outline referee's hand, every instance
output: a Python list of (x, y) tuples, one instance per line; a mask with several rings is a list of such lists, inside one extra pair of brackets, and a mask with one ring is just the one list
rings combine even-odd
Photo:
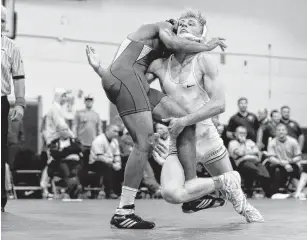
[(16, 122), (22, 120), (22, 119), (24, 115), (24, 108), (18, 105), (17, 105), (13, 108), (11, 116), (11, 121)]

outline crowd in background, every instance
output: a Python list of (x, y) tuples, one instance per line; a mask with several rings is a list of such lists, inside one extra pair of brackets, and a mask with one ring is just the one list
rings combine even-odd
[[(67, 96), (68, 92), (63, 89), (56, 89), (53, 104), (44, 118), (41, 128), (41, 134), (44, 144), (39, 161), (39, 167), (42, 171), (40, 182), (44, 198), (54, 198), (55, 189), (61, 189), (61, 198), (78, 198), (85, 193), (88, 198), (99, 198), (115, 199), (120, 196), (126, 163), (133, 147), (133, 142), (119, 117), (113, 120), (111, 124), (104, 128), (98, 113), (93, 110), (94, 99), (91, 95), (84, 96), (84, 107), (79, 103), (77, 111), (67, 111), (69, 100)], [(238, 112), (231, 117), (227, 126), (219, 123), (219, 116), (211, 118), (227, 148), (232, 162), (233, 168), (241, 174), (244, 184), (244, 190), (248, 197), (253, 197), (262, 193), (264, 197), (270, 198), (275, 194), (281, 192), (295, 192), (301, 175), (305, 177), (301, 181), (306, 182), (306, 175), (303, 171), (306, 163), (303, 155), (304, 141), (304, 135), (298, 123), (290, 118), (290, 110), (289, 106), (283, 106), (278, 110), (273, 110), (269, 113), (267, 109), (260, 109), (257, 114), (248, 111), (248, 98), (239, 98), (238, 103)], [(141, 188), (155, 198), (161, 198), (160, 183), (161, 170), (169, 150), (169, 139), (168, 128), (156, 122), (154, 131), (160, 135), (144, 172)], [(11, 161), (10, 166), (14, 177), (14, 171), (25, 168), (25, 152), (20, 156), (16, 147), (24, 139), (22, 122), (10, 124), (9, 130), (10, 156)], [(197, 168), (197, 173), (200, 177), (209, 176), (204, 166), (198, 163)], [(299, 197), (300, 193), (298, 190), (293, 196)], [(54, 184), (58, 188), (49, 188)], [(14, 178), (14, 184), (17, 184)]]

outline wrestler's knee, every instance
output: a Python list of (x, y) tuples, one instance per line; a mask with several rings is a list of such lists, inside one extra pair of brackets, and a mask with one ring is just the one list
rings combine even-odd
[(182, 195), (179, 190), (173, 187), (162, 187), (161, 191), (163, 199), (169, 203), (174, 204), (178, 204), (183, 203), (183, 199)]
[(157, 136), (153, 133), (148, 133), (150, 134), (145, 134), (141, 137), (137, 138), (135, 142), (135, 147), (139, 150), (144, 152), (148, 152), (150, 154), (152, 153), (156, 137)]

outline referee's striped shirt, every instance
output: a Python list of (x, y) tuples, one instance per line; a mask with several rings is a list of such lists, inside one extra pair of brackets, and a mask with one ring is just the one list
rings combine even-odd
[(11, 79), (13, 78), (14, 81), (21, 79), (23, 79), (25, 76), (23, 63), (19, 48), (17, 47), (13, 41), (5, 36), (1, 36), (1, 96), (5, 96), (10, 94), (11, 92)]

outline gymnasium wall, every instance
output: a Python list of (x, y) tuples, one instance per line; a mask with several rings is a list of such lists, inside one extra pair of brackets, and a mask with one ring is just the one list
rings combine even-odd
[[(104, 66), (108, 65), (116, 51), (117, 45), (128, 34), (141, 24), (177, 17), (182, 9), (188, 6), (202, 10), (207, 16), (209, 32), (208, 37), (221, 36), (226, 37), (228, 46), (225, 65), (220, 64), (220, 54), (211, 54), (213, 59), (219, 66), (220, 76), (225, 85), (227, 96), (227, 110), (221, 117), (222, 122), (226, 123), (230, 116), (237, 111), (236, 101), (239, 96), (247, 96), (250, 100), (250, 110), (256, 112), (260, 107), (278, 108), (282, 105), (287, 104), (292, 108), (292, 117), (307, 127), (307, 104), (307, 68), (307, 34), (303, 27), (303, 22), (307, 22), (307, 18), (304, 10), (307, 6), (304, 0), (293, 1), (289, 0), (263, 0), (253, 1), (241, 0), (201, 1), (191, 0), (187, 1), (177, 0), (168, 1), (156, 0), (124, 0), (102, 1), (90, 0), (86, 1), (46, 0), (24, 0), (16, 2), (16, 10), (18, 14), (18, 30), (17, 43), (21, 48), (24, 59), (27, 77), (27, 97), (43, 96), (43, 112), (47, 111), (52, 101), (53, 89), (57, 87), (64, 87), (74, 89), (82, 88), (87, 93), (91, 93), (96, 97), (95, 108), (100, 114), (102, 119), (109, 120), (109, 103), (101, 87), (99, 79), (88, 65), (85, 55), (85, 44), (90, 41), (102, 57)], [(267, 47), (271, 43), (271, 50)]]

